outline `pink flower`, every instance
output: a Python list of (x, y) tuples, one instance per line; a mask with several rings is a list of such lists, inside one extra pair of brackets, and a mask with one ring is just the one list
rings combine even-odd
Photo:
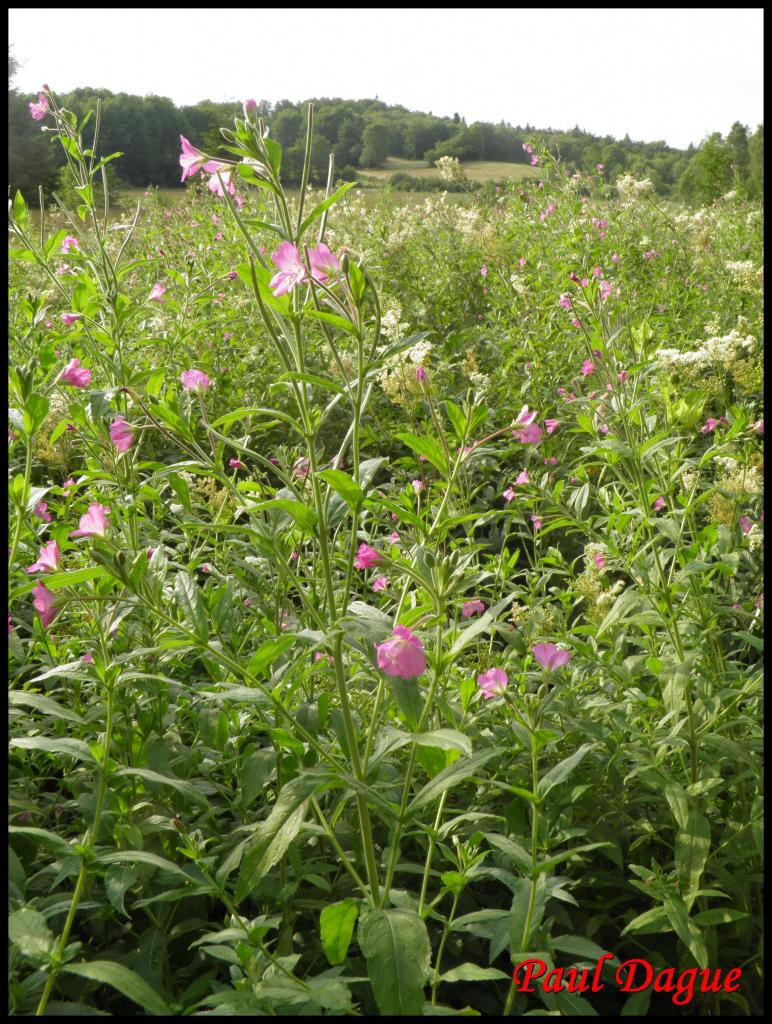
[(416, 368), (415, 374), (418, 381), (425, 381), (427, 375), (426, 370), (422, 365)]
[(582, 366), (582, 372), (583, 376), (587, 376), (592, 374), (596, 370), (595, 364), (590, 359), (585, 360)]
[(42, 582), (39, 582), (32, 591), (35, 596), (34, 607), (38, 611), (43, 628), (47, 628), (53, 623), (60, 613), (61, 609), (56, 608), (56, 598), (45, 586)]
[(372, 586), (372, 590), (375, 592), (379, 592), (387, 589), (389, 582), (388, 578), (385, 574), (377, 577)]
[(293, 465), (293, 477), (300, 478), (305, 478), (309, 475), (310, 469), (310, 459), (303, 457), (299, 457)]
[(396, 545), (400, 543), (400, 538), (399, 534), (395, 531), (393, 531), (390, 536), (390, 542), (392, 545)]
[(764, 436), (764, 422), (763, 418), (754, 423), (754, 429), (760, 436)]
[(290, 563), (294, 563), (298, 561), (299, 556), (298, 552), (296, 550), (292, 551), (289, 557)]
[(60, 555), (59, 547), (55, 539), (40, 548), (38, 561), (28, 567), (26, 571), (29, 573), (49, 571), (57, 571)]
[(70, 253), (73, 249), (80, 252), (78, 240), (73, 236), (67, 235), (63, 240), (60, 252), (64, 254)]
[(38, 99), (38, 103), (31, 102), (28, 104), (30, 113), (33, 119), (37, 121), (42, 120), (46, 115), (49, 109), (49, 105), (46, 95), (43, 93), (39, 93)]
[(596, 166), (596, 168), (598, 172), (602, 172), (604, 169), (604, 164), (599, 162)]
[(751, 519), (747, 516), (742, 516), (739, 521), (743, 534), (748, 534), (752, 527)]
[(533, 524), (534, 531), (540, 530), (542, 526), (542, 521), (537, 515), (533, 514), (530, 517)]
[(57, 382), (78, 388), (84, 388), (89, 385), (91, 377), (91, 373), (90, 369), (81, 367), (80, 360), (74, 357), (67, 365), (58, 376)]
[(571, 301), (570, 297), (568, 293), (563, 293), (560, 297), (559, 302), (559, 306), (565, 309), (571, 309)]
[(324, 283), (330, 278), (337, 275), (340, 271), (340, 266), (338, 258), (333, 254), (327, 245), (323, 243), (319, 243), (315, 248), (309, 248), (308, 255), (312, 278)]
[(524, 405), (521, 409), (517, 417), (513, 422), (513, 428), (526, 427), (532, 424), (537, 415), (536, 411), (529, 411), (528, 405)]
[(66, 326), (69, 326), (81, 319), (82, 319), (83, 314), (79, 313), (63, 313), (61, 316), (62, 320)]
[(518, 262), (519, 266), (521, 267), (525, 267), (527, 263), (527, 261), (525, 257), (521, 257)]
[(359, 548), (354, 564), (357, 569), (362, 569), (369, 568), (374, 566), (383, 560), (383, 556), (369, 545), (362, 543)]
[(425, 484), (419, 479), (414, 479), (412, 482), (412, 486), (413, 490), (416, 495), (420, 494), (421, 492), (425, 490)]
[(245, 115), (248, 116), (252, 113), (257, 109), (257, 101), (251, 98), (244, 101), (244, 107)]
[(558, 460), (555, 456), (544, 458), (543, 463), (545, 465), (555, 466), (558, 464)]
[(480, 269), (480, 275), (484, 278), (488, 276), (488, 268), (486, 265), (482, 265)]
[(63, 487), (63, 491), (66, 497), (72, 488), (76, 486), (75, 478), (70, 478), (64, 482)]
[(221, 198), (224, 197), (223, 184), (231, 196), (237, 191), (232, 181), (233, 167), (221, 162), (216, 161), (212, 161), (204, 166), (204, 170), (212, 173), (208, 183), (207, 188)]
[(609, 431), (609, 429), (608, 425), (604, 423), (599, 427), (599, 431), (601, 435), (607, 435)]
[(602, 301), (605, 302), (611, 294), (612, 288), (610, 282), (606, 280), (602, 280), (600, 287), (600, 292)]
[(613, 263), (617, 264), (620, 262), (620, 258), (618, 254), (613, 252), (610, 258)]
[(135, 437), (135, 433), (122, 415), (114, 417), (109, 429), (110, 437), (117, 450), (122, 453), (127, 451), (132, 447)]
[(518, 476), (515, 481), (516, 485), (524, 485), (529, 483), (530, 479), (527, 470), (523, 470)]
[(11, 613), (8, 611), (8, 633), (9, 637), (13, 632), (14, 630)]
[(719, 424), (719, 420), (709, 417), (704, 425), (701, 429), (701, 433), (705, 435), (713, 431)]
[(196, 369), (190, 369), (181, 373), (181, 382), (184, 388), (196, 394), (203, 394), (209, 389), (211, 382), (207, 375), (203, 372)]
[(103, 506), (99, 503), (94, 503), (89, 506), (88, 511), (80, 518), (79, 529), (68, 534), (70, 538), (86, 536), (97, 537), (103, 537), (106, 535), (108, 524), (106, 516), (110, 513), (110, 509)]
[(426, 669), (426, 658), (421, 641), (407, 628), (403, 626), (395, 626), (392, 637), (376, 647), (378, 667), (387, 675), (408, 679), (421, 676)]
[(239, 469), (246, 470), (247, 466), (240, 460), (236, 458), (231, 458), (229, 461), (229, 466), (234, 469)]
[(600, 266), (595, 266), (592, 271), (592, 275), (595, 277), (602, 277), (603, 273)]
[(535, 423), (531, 423), (522, 430), (514, 432), (514, 436), (522, 443), (527, 444), (539, 444), (543, 433), (541, 428)]
[(621, 370), (618, 375), (619, 381), (623, 383), (627, 380), (628, 374), (629, 373), (625, 370)]
[(503, 493), (503, 497), (508, 503), (512, 501), (515, 497), (516, 493), (510, 485)]
[(284, 240), (279, 246), (277, 250), (271, 254), (271, 259), (279, 269), (279, 273), (272, 278), (269, 285), (275, 296), (280, 296), (290, 291), (303, 282), (306, 275), (306, 269), (301, 260), (297, 245)]
[(545, 419), (545, 425), (548, 435), (550, 435), (557, 429), (560, 424), (560, 421), (555, 419)]
[(88, 664), (94, 664), (94, 659), (92, 652), (87, 652), (80, 658), (81, 662)]
[(159, 283), (156, 283), (152, 289), (149, 298), (150, 301), (164, 302), (163, 295), (167, 289)]
[(486, 606), (481, 600), (474, 598), (463, 603), (462, 610), (462, 617), (470, 617), (475, 614), (482, 614), (485, 610)]
[(661, 496), (656, 499), (654, 503), (654, 507), (655, 511), (659, 511), (665, 507), (666, 503), (664, 498), (665, 497)]
[(532, 648), (532, 652), (537, 661), (545, 671), (550, 671), (568, 664), (572, 656), (570, 652), (561, 649), (551, 642), (544, 644), (537, 644)]
[(580, 319), (575, 317), (571, 319), (571, 322), (572, 326), (576, 329), (581, 329), (582, 325)]
[(593, 556), (593, 560), (596, 566), (600, 570), (604, 570), (606, 566), (605, 558), (602, 552), (596, 552)]
[(506, 688), (508, 684), (508, 677), (504, 669), (492, 668), (477, 676), (477, 683), (483, 694), (484, 699), (491, 699)]
[(539, 158), (536, 154), (532, 154), (530, 164), (531, 162), (531, 166), (536, 166), (539, 162)]
[(182, 151), (179, 158), (179, 162), (183, 170), (181, 182), (184, 182), (186, 178), (194, 176), (198, 170), (203, 169), (208, 171), (212, 169), (216, 161), (209, 161), (208, 157), (190, 144), (190, 143), (184, 136), (180, 135), (182, 147)]
[(48, 506), (43, 500), (37, 504), (33, 510), (33, 514), (45, 522), (52, 522), (52, 517), (48, 511)]

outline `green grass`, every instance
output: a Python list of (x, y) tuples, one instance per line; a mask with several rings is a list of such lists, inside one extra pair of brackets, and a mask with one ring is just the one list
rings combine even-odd
[[(535, 176), (537, 172), (527, 164), (498, 161), (469, 161), (461, 164), (471, 180), (478, 182), (511, 178), (516, 181)], [(386, 179), (397, 173), (405, 173), (415, 177), (438, 177), (439, 173), (436, 167), (427, 165), (426, 161), (389, 157), (381, 168), (362, 168), (362, 176)]]

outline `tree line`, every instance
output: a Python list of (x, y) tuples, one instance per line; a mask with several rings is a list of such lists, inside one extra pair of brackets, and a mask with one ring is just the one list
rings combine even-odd
[[(425, 161), (430, 165), (445, 154), (463, 160), (531, 162), (522, 144), (535, 142), (557, 153), (568, 168), (588, 172), (603, 164), (607, 179), (625, 173), (651, 178), (660, 194), (697, 203), (709, 202), (733, 187), (749, 197), (760, 197), (763, 190), (763, 125), (752, 131), (736, 121), (725, 137), (716, 131), (699, 145), (681, 151), (661, 141), (645, 142), (596, 136), (577, 127), (567, 131), (481, 122), (468, 123), (458, 114), (442, 117), (385, 104), (378, 100), (321, 99), (312, 100), (316, 107), (311, 179), (320, 184), (326, 179), (329, 153), (334, 152), (338, 177), (353, 181), (363, 169), (381, 166), (389, 156)], [(172, 187), (180, 184), (179, 135), (185, 135), (193, 145), (214, 154), (222, 143), (218, 127), (243, 112), (240, 104), (202, 101), (194, 105), (176, 106), (170, 99), (153, 95), (139, 96), (93, 88), (80, 88), (56, 98), (82, 118), (101, 99), (99, 153), (104, 155), (120, 150), (124, 155), (110, 166), (125, 185)], [(20, 189), (28, 201), (36, 202), (38, 184), (48, 193), (55, 189), (65, 156), (29, 114), (28, 103), (37, 98), (11, 88), (15, 65), (9, 53), (9, 182), (12, 190)], [(257, 112), (269, 124), (271, 136), (283, 146), (282, 174), (288, 184), (299, 183), (303, 166), (307, 104), (282, 100), (275, 104), (260, 101)]]

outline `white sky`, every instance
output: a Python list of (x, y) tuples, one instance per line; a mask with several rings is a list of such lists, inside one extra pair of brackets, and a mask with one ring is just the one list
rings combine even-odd
[(458, 113), (467, 119), (567, 129), (577, 124), (587, 131), (684, 147), (716, 130), (725, 134), (736, 119), (753, 128), (763, 121), (763, 9), (640, 9), (523, 11), (492, 9), (439, 10), (416, 8), (353, 10), (286, 9), (275, 11), (218, 8), (215, 4), (200, 11), (180, 9), (9, 9), (9, 40), (22, 67), (14, 83), (21, 92), (34, 92), (45, 82), (61, 93), (79, 86), (105, 87), (115, 92), (165, 95), (178, 104), (248, 98), (298, 101), (312, 97), (373, 98), (440, 115)]

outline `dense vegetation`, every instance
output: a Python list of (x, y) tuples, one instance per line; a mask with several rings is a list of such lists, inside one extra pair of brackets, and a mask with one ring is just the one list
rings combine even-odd
[[(34, 111), (62, 142), (77, 210), (34, 216), (19, 193), (10, 210), (9, 642), (10, 756), (10, 1013), (295, 1015), (354, 1014), (754, 1015), (761, 1013), (763, 503), (762, 209), (736, 189), (695, 210), (660, 198), (645, 177), (573, 173), (537, 148), (541, 177), (455, 201), (440, 195), (397, 209), (386, 195), (370, 210), (352, 190), (284, 192), (286, 153), (250, 111), (230, 128), (228, 165), (178, 145), (179, 123), (169, 110), (168, 144), (193, 181), (178, 203), (152, 191), (119, 220), (96, 199), (101, 172), (77, 119), (46, 92)], [(525, 960), (589, 970), (606, 953), (601, 990), (519, 992), (511, 972)], [(615, 972), (628, 958), (645, 958), (665, 982), (621, 992)], [(689, 992), (700, 971), (741, 971), (739, 984)]]
[[(760, 198), (763, 187), (763, 126), (754, 132), (736, 121), (725, 138), (716, 131), (699, 146), (682, 151), (660, 142), (644, 142), (595, 136), (578, 128), (567, 131), (476, 122), (468, 126), (459, 114), (443, 118), (372, 100), (316, 99), (317, 126), (310, 168), (312, 182), (325, 183), (329, 153), (334, 153), (339, 176), (348, 181), (358, 178), (357, 169), (380, 166), (388, 156), (425, 160), (431, 165), (443, 155), (468, 160), (530, 163), (524, 144), (536, 142), (558, 155), (569, 169), (590, 172), (600, 163), (611, 182), (620, 174), (635, 173), (651, 179), (660, 195), (675, 195), (695, 203), (710, 202), (732, 187), (752, 198)], [(178, 146), (180, 134), (190, 139), (192, 143), (214, 154), (220, 145), (219, 127), (241, 112), (240, 104), (203, 102), (179, 108), (167, 97), (114, 94), (105, 89), (82, 88), (62, 97), (63, 103), (81, 117), (102, 100), (100, 132), (104, 151), (124, 151), (119, 175), (127, 185), (170, 187), (179, 185)], [(36, 97), (9, 90), (9, 176), (12, 190), (20, 189), (28, 201), (37, 202), (37, 185), (42, 184), (47, 192), (56, 187), (65, 156), (29, 117), (28, 103)], [(283, 176), (286, 185), (300, 184), (305, 148), (305, 103), (259, 101), (256, 112), (271, 123), (272, 136), (283, 148)], [(424, 191), (428, 184), (412, 181), (407, 187)]]

